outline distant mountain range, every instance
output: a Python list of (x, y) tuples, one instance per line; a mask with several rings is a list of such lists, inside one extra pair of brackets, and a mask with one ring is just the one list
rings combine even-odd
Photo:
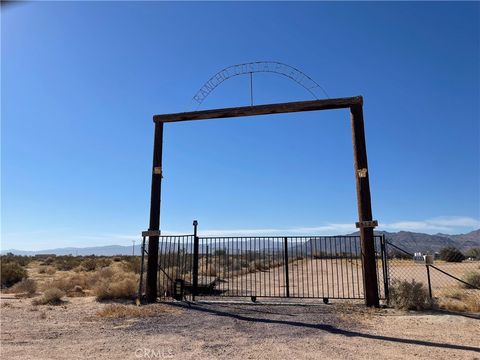
[[(462, 250), (466, 250), (473, 247), (480, 247), (480, 229), (468, 233), (456, 235), (441, 234), (441, 233), (433, 235), (428, 234), (403, 231), (397, 232), (376, 232), (376, 234), (385, 234), (386, 239), (393, 244), (409, 252), (425, 252), (429, 251), (434, 252), (438, 251), (445, 247), (451, 246)], [(132, 255), (133, 249), (136, 256), (141, 253), (140, 245), (136, 245), (134, 249), (130, 246), (110, 245), (112, 246), (103, 246), (79, 248), (75, 247), (59, 248), (35, 251), (27, 251), (12, 249), (2, 250), (1, 255), (9, 252), (18, 255), (54, 254), (59, 255), (75, 255), (82, 256), (93, 255), (102, 256), (125, 255)], [(272, 243), (268, 247), (273, 248), (278, 247), (278, 242)], [(256, 245), (246, 246), (251, 249), (254, 249), (261, 244)], [(200, 252), (207, 250), (201, 247)], [(358, 233), (350, 234), (352, 235), (358, 235)]]
[(385, 238), (390, 242), (409, 252), (421, 252), (430, 251), (435, 252), (440, 250), (445, 247), (454, 247), (464, 251), (473, 247), (480, 247), (480, 229), (464, 234), (454, 235), (442, 234), (440, 233), (433, 235), (403, 231), (394, 233), (384, 232), (377, 232), (385, 234)]
[[(83, 256), (93, 255), (102, 256), (127, 255), (132, 255), (133, 250), (131, 246), (112, 245), (108, 246), (84, 247), (85, 248), (77, 247), (72, 247), (58, 248), (34, 251), (19, 250), (15, 249), (2, 250), (0, 254), (12, 253), (16, 255), (29, 256), (44, 254), (66, 255)], [(141, 246), (136, 244), (135, 249), (135, 255), (141, 254)]]

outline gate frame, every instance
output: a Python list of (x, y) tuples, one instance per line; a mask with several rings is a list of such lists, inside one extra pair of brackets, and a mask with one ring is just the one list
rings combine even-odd
[(155, 302), (157, 298), (157, 277), (160, 223), (162, 167), (163, 133), (164, 123), (251, 116), (285, 113), (350, 108), (351, 121), (357, 200), (358, 216), (359, 220), (356, 225), (360, 232), (365, 300), (366, 307), (379, 307), (379, 291), (378, 287), (374, 240), (374, 228), (377, 224), (372, 215), (367, 157), (363, 113), (363, 96), (338, 98), (319, 100), (269, 104), (198, 111), (157, 115), (152, 116), (155, 124), (153, 158), (149, 230), (155, 235), (149, 236), (146, 290), (146, 301)]

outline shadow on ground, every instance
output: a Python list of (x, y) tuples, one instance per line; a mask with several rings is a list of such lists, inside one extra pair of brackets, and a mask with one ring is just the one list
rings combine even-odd
[[(306, 322), (294, 321), (289, 320), (273, 319), (268, 316), (272, 314), (286, 316), (293, 316), (282, 312), (273, 312), (267, 309), (264, 310), (260, 307), (252, 311), (258, 313), (264, 316), (248, 316), (237, 313), (238, 307), (226, 310), (217, 308), (213, 306), (205, 304), (183, 303), (178, 303), (169, 303), (170, 306), (178, 307), (191, 310), (223, 317), (226, 317), (242, 321), (249, 322), (269, 324), (277, 324), (323, 331), (333, 334), (349, 337), (356, 337), (390, 342), (449, 349), (472, 351), (480, 354), (480, 347), (468, 346), (420, 340), (372, 334), (367, 333), (354, 330), (346, 330), (330, 324), (314, 324)], [(452, 314), (450, 313), (443, 313), (439, 312), (438, 315)], [(247, 311), (252, 312), (250, 308)], [(474, 316), (471, 318), (478, 318)]]

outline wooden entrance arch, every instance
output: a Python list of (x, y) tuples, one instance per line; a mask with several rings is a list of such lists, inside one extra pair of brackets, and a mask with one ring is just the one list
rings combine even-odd
[(360, 231), (365, 300), (367, 306), (379, 307), (379, 295), (374, 243), (374, 228), (377, 224), (372, 215), (370, 190), (363, 115), (363, 100), (361, 96), (353, 97), (260, 105), (218, 109), (159, 115), (154, 115), (155, 130), (153, 156), (151, 196), (150, 215), (148, 253), (146, 296), (148, 302), (155, 302), (157, 298), (157, 280), (160, 225), (163, 131), (164, 123), (175, 122), (253, 116), (272, 114), (324, 110), (350, 108), (356, 184), (358, 215), (358, 221), (356, 225)]

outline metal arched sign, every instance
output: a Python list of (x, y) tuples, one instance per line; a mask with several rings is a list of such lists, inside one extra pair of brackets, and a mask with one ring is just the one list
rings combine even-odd
[[(252, 74), (261, 72), (268, 73), (273, 73), (281, 75), (291, 79), (308, 91), (315, 99), (320, 99), (316, 92), (321, 91), (328, 99), (328, 95), (326, 92), (320, 85), (307, 75), (298, 69), (284, 63), (272, 61), (257, 61), (259, 62), (244, 63), (230, 66), (221, 70), (211, 77), (200, 89), (192, 99), (198, 104), (197, 107), (201, 104), (216, 87), (226, 80), (235, 76), (244, 75), (249, 74), (252, 80)], [(251, 88), (252, 106), (253, 104), (253, 85), (251, 80)]]

